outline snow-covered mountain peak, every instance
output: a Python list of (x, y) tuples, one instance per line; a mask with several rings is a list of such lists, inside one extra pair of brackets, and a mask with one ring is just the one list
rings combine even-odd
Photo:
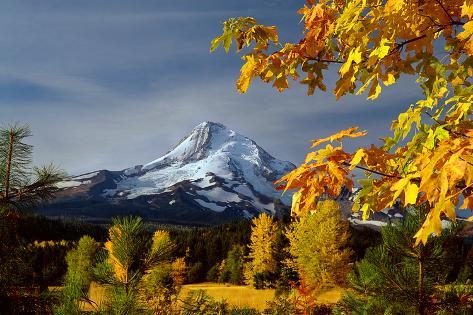
[[(127, 192), (128, 197), (132, 198), (145, 194), (154, 194), (159, 193), (180, 182), (187, 181), (194, 183), (200, 183), (206, 187), (213, 186), (214, 178), (220, 178), (225, 181), (229, 189), (236, 189), (250, 198), (255, 199), (254, 194), (275, 198), (282, 197), (274, 189), (273, 181), (279, 178), (294, 168), (292, 163), (275, 159), (252, 140), (230, 129), (219, 123), (209, 122), (203, 122), (197, 126), (174, 147), (163, 156), (141, 167), (130, 168), (124, 172), (129, 178), (120, 182), (118, 190)], [(289, 196), (283, 198), (283, 202), (287, 204), (290, 202)]]
[(186, 201), (186, 206), (199, 211), (203, 209), (209, 210), (213, 213), (224, 213), (223, 216), (230, 218), (242, 216), (249, 217), (262, 211), (275, 214), (278, 210), (290, 205), (291, 197), (289, 193), (282, 196), (280, 192), (275, 190), (273, 182), (295, 168), (292, 163), (276, 159), (260, 147), (252, 140), (218, 123), (206, 121), (198, 125), (162, 157), (143, 165), (138, 165), (121, 171), (100, 173), (103, 178), (96, 177), (90, 178), (75, 177), (61, 184), (69, 195), (86, 191), (107, 203), (127, 204), (127, 201), (139, 204), (144, 202), (146, 206), (164, 208), (170, 211), (185, 206), (181, 203)]
[(265, 165), (275, 159), (268, 154), (253, 141), (224, 126), (223, 124), (207, 121), (198, 125), (185, 137), (175, 146), (163, 156), (144, 165), (142, 170), (146, 170), (157, 169), (171, 165), (192, 163), (212, 156), (225, 155), (225, 159), (229, 160), (234, 158), (238, 159), (242, 158), (257, 164)]
[(212, 122), (203, 122), (195, 127), (194, 129), (175, 146), (163, 156), (144, 165), (142, 170), (149, 170), (154, 168), (158, 168), (164, 165), (176, 164), (177, 163), (182, 164), (199, 160), (205, 157), (209, 142), (211, 138), (218, 134), (227, 135), (233, 133), (221, 124)]

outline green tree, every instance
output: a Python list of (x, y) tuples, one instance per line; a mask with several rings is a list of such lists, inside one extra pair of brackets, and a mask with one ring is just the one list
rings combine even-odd
[(347, 246), (347, 242), (349, 237), (348, 228), (348, 222), (344, 221), (341, 216), (340, 208), (337, 202), (332, 200), (326, 200), (318, 203), (316, 211), (308, 212), (292, 223), (285, 233), (290, 241), (289, 251), (293, 258), (291, 262), (297, 270), (307, 289), (311, 290), (319, 288), (329, 287), (343, 285), (347, 275), (351, 268), (350, 257), (352, 253)]
[[(144, 284), (146, 297), (150, 298), (154, 292), (153, 288), (160, 289), (162, 285), (167, 286), (169, 282), (161, 283), (163, 270), (173, 271), (169, 260), (175, 246), (171, 240), (168, 232), (159, 230), (154, 233), (150, 244), (144, 232), (143, 222), (141, 218), (126, 217), (113, 219), (113, 224), (109, 231), (109, 238), (105, 245), (108, 256), (105, 262), (105, 266), (99, 269), (98, 277), (102, 283), (106, 284), (110, 295), (112, 312), (116, 314), (132, 314), (144, 312), (147, 307), (142, 302), (139, 290)], [(163, 290), (159, 290), (161, 294)]]
[(65, 285), (62, 292), (62, 303), (55, 311), (56, 314), (81, 314), (81, 308), (80, 303), (83, 302), (97, 306), (94, 302), (89, 299), (88, 294), (90, 284), (92, 281), (92, 275), (91, 270), (94, 264), (94, 258), (96, 253), (99, 248), (99, 244), (89, 236), (83, 236), (79, 241), (76, 248), (67, 253), (66, 258), (68, 268), (65, 277)]
[(456, 230), (455, 226), (444, 230), (438, 237), (431, 236), (427, 244), (415, 246), (415, 240), (414, 236), (424, 221), (426, 214), (418, 210), (414, 212), (406, 211), (405, 218), (399, 223), (382, 227), (382, 244), (370, 249), (366, 253), (365, 258), (355, 264), (355, 268), (349, 275), (348, 280), (350, 289), (339, 304), (337, 310), (339, 314), (467, 314), (473, 310), (472, 297), (473, 287), (453, 281), (451, 273), (457, 271), (454, 262), (463, 260), (458, 246), (454, 246)]
[(15, 124), (4, 128), (0, 128), (0, 210), (7, 211), (19, 211), (53, 197), (53, 193), (57, 190), (56, 184), (61, 178), (63, 173), (51, 165), (39, 167), (31, 167), (33, 146), (23, 142), (26, 138), (31, 136), (31, 132), (28, 126)]
[(252, 220), (252, 227), (249, 248), (249, 261), (245, 266), (245, 279), (248, 285), (254, 285), (254, 278), (263, 275), (267, 275), (276, 272), (277, 262), (275, 258), (275, 248), (277, 225), (271, 217), (265, 213)]
[(240, 245), (236, 245), (228, 252), (227, 257), (224, 261), (224, 265), (219, 277), (219, 282), (229, 282), (233, 284), (241, 284), (243, 280), (244, 255), (244, 247)]
[[(102, 311), (112, 314), (172, 314), (175, 310), (177, 299), (177, 294), (183, 281), (186, 270), (183, 259), (178, 259), (173, 263), (171, 259), (175, 246), (167, 231), (156, 230), (150, 240), (145, 229), (141, 218), (126, 217), (112, 219), (113, 224), (109, 229), (109, 237), (103, 248), (96, 250), (93, 240), (86, 237), (82, 238), (77, 248), (68, 254), (68, 269), (66, 279), (65, 288), (69, 288), (61, 306), (57, 309), (58, 313), (74, 314), (82, 312), (78, 306), (81, 301), (86, 301), (98, 311)], [(96, 305), (87, 294), (92, 279), (96, 281), (106, 289), (108, 302), (104, 305)]]
[[(22, 239), (19, 224), (22, 212), (43, 201), (51, 198), (57, 189), (55, 185), (63, 174), (53, 166), (32, 167), (32, 146), (23, 141), (32, 134), (27, 126), (15, 124), (7, 127), (0, 127), (0, 252), (0, 300), (8, 303), (11, 292), (20, 292), (18, 286), (33, 285), (31, 278), (38, 278), (31, 275), (38, 271), (32, 264), (31, 252), (26, 247), (26, 242)], [(12, 304), (21, 304), (21, 301), (17, 301)], [(20, 294), (22, 300), (27, 297)]]

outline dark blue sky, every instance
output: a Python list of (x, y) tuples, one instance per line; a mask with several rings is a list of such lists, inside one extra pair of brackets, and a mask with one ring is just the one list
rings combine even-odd
[[(279, 26), (281, 40), (298, 40), (301, 27), (296, 11), (305, 1), (254, 0), (224, 1), (213, 0), (189, 1), (89, 0), (73, 1), (55, 0), (5, 0), (0, 3), (0, 124), (18, 121), (30, 124), (34, 135), (29, 141), (35, 145), (35, 164), (53, 162), (73, 174), (104, 168), (116, 170), (147, 162), (160, 156), (196, 125), (207, 120), (220, 122), (254, 140), (274, 156), (297, 163), (303, 160), (311, 139), (328, 135), (356, 124), (370, 132), (368, 137), (349, 146), (376, 141), (379, 137), (388, 135), (388, 127), (398, 112), (416, 99), (419, 94), (411, 78), (405, 78), (393, 87), (385, 88), (381, 97), (374, 102), (365, 101), (365, 96), (347, 97), (337, 102), (332, 94), (323, 92), (307, 98), (305, 88), (293, 83), (290, 90), (281, 94), (269, 86), (256, 82), (245, 95), (238, 94), (234, 88), (241, 64), (239, 56), (221, 52), (209, 54), (209, 41), (221, 33), (221, 22), (228, 17), (252, 15), (262, 23)], [(327, 81), (333, 82), (337, 69), (333, 68)]]

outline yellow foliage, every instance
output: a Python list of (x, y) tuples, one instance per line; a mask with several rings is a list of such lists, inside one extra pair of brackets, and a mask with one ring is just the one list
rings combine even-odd
[(174, 286), (178, 288), (182, 286), (185, 280), (185, 277), (187, 268), (185, 260), (182, 256), (174, 261), (173, 260), (171, 267), (172, 267), (171, 276), (173, 280)]
[[(240, 92), (246, 92), (252, 80), (257, 77), (281, 91), (289, 87), (288, 78), (307, 85), (309, 95), (317, 89), (325, 90), (324, 72), (336, 65), (339, 77), (332, 91), (337, 99), (347, 94), (359, 94), (367, 92), (367, 99), (376, 100), (382, 91), (382, 85), (391, 86), (404, 74), (417, 76), (417, 82), (426, 98), (416, 101), (391, 124), (392, 136), (383, 139), (383, 145), (357, 149), (354, 153), (344, 151), (341, 144), (334, 147), (330, 144), (308, 154), (303, 164), (277, 182), (283, 190), (298, 189), (293, 198), (292, 212), (295, 216), (304, 214), (304, 209), (313, 209), (315, 203), (323, 196), (338, 196), (342, 187), (353, 188), (352, 173), (355, 168), (362, 169), (367, 177), (359, 181), (362, 187), (352, 210), (362, 210), (364, 219), (373, 211), (381, 211), (399, 200), (402, 206), (427, 205), (429, 213), (423, 226), (416, 235), (417, 243), (426, 241), (431, 234), (440, 234), (442, 215), (456, 220), (455, 207), (473, 209), (473, 79), (473, 0), (440, 1), (436, 0), (354, 0), (348, 1), (326, 0), (310, 0), (297, 12), (302, 16), (303, 26), (302, 38), (292, 43), (279, 44), (275, 27), (266, 28), (251, 18), (230, 19), (224, 26), (224, 33), (216, 39), (228, 50), (233, 37), (238, 45), (237, 50), (246, 49), (243, 59), (247, 62), (242, 68), (237, 87)], [(319, 140), (314, 140), (312, 148), (326, 142), (365, 135), (352, 128)], [(255, 26), (264, 31), (258, 36), (254, 30)]]
[(276, 261), (274, 257), (274, 247), (276, 239), (276, 233), (277, 229), (276, 224), (270, 216), (264, 213), (258, 217), (253, 219), (252, 223), (253, 223), (249, 247), (250, 249), (249, 257), (251, 260), (251, 270), (246, 271), (253, 275), (263, 272), (274, 272), (276, 267)]
[(290, 243), (289, 251), (294, 258), (292, 263), (298, 271), (307, 289), (311, 291), (322, 288), (332, 287), (344, 284), (347, 274), (351, 268), (350, 258), (351, 250), (345, 247), (349, 236), (348, 231), (348, 222), (342, 220), (339, 206), (337, 202), (332, 200), (318, 202), (315, 211), (306, 211), (305, 214), (291, 224), (286, 233)]

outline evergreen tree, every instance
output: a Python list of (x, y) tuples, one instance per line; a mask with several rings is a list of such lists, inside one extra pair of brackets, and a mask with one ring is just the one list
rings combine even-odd
[(105, 265), (98, 269), (97, 275), (103, 284), (107, 284), (111, 302), (110, 306), (114, 314), (136, 314), (144, 312), (147, 305), (143, 305), (139, 292), (140, 286), (144, 285), (148, 289), (145, 293), (150, 293), (153, 287), (157, 288), (160, 283), (162, 271), (167, 270), (172, 271), (169, 260), (175, 246), (171, 240), (168, 232), (158, 230), (153, 235), (149, 249), (149, 241), (144, 232), (143, 222), (141, 218), (126, 217), (113, 219), (113, 225), (109, 230), (109, 238), (105, 245), (108, 257), (104, 262)]
[(219, 279), (220, 282), (229, 282), (233, 284), (241, 284), (243, 280), (244, 253), (244, 248), (240, 245), (234, 245), (228, 253), (223, 265), (222, 271), (221, 271)]
[(81, 302), (85, 302), (89, 304), (94, 304), (94, 302), (89, 299), (88, 294), (90, 284), (92, 280), (91, 268), (93, 267), (95, 254), (99, 248), (99, 244), (89, 236), (83, 236), (79, 241), (77, 247), (68, 252), (66, 258), (68, 267), (65, 279), (65, 285), (62, 294), (62, 305), (58, 307), (55, 311), (56, 314), (80, 314), (81, 310)]
[(291, 262), (304, 282), (306, 289), (311, 290), (322, 287), (330, 287), (344, 284), (346, 276), (351, 267), (350, 261), (351, 251), (347, 246), (348, 236), (348, 222), (342, 220), (339, 206), (337, 202), (332, 200), (321, 201), (317, 205), (317, 211), (308, 212), (291, 224), (286, 233), (290, 243), (289, 250), (294, 259)]
[[(62, 305), (57, 309), (57, 313), (75, 314), (82, 312), (78, 306), (80, 301), (87, 301), (95, 307), (96, 311), (104, 311), (110, 314), (172, 314), (175, 309), (177, 298), (177, 294), (182, 284), (186, 270), (183, 258), (172, 263), (171, 259), (175, 246), (167, 231), (157, 230), (150, 239), (145, 231), (142, 219), (138, 218), (127, 217), (125, 218), (113, 218), (113, 224), (109, 230), (109, 237), (104, 247), (94, 254), (91, 238), (82, 238), (77, 249), (68, 254), (68, 270), (66, 278), (65, 288), (71, 288), (64, 297)], [(95, 305), (87, 294), (91, 280), (97, 281), (106, 288), (108, 302), (104, 305)]]
[[(42, 201), (49, 199), (57, 189), (55, 185), (60, 178), (62, 173), (52, 166), (36, 167), (31, 167), (32, 157), (32, 146), (24, 142), (25, 138), (31, 136), (30, 128), (16, 124), (0, 128), (0, 263), (0, 308), (12, 302), (9, 296), (20, 295), (22, 300), (27, 298), (18, 287), (27, 285), (31, 286), (37, 277), (33, 276), (37, 270), (32, 264), (31, 254), (27, 248), (25, 242), (21, 238), (22, 233), (18, 224), (21, 217), (20, 213)], [(20, 304), (21, 301), (14, 301), (13, 304)]]
[(406, 212), (404, 220), (396, 224), (383, 227), (382, 232), (382, 244), (368, 250), (364, 259), (357, 263), (348, 278), (350, 289), (339, 304), (337, 308), (337, 314), (467, 314), (473, 310), (471, 298), (473, 291), (471, 285), (465, 285), (452, 281), (452, 271), (457, 268), (452, 261), (461, 261), (461, 246), (455, 246), (455, 225), (443, 231), (441, 235), (435, 237), (431, 236), (427, 243), (416, 246), (414, 236), (424, 221), (426, 216), (423, 211)]
[(0, 210), (6, 211), (23, 210), (27, 207), (51, 198), (57, 189), (55, 185), (60, 179), (63, 174), (52, 165), (40, 167), (31, 167), (33, 146), (24, 142), (25, 138), (31, 136), (31, 132), (28, 126), (15, 124), (5, 128), (0, 128)]

